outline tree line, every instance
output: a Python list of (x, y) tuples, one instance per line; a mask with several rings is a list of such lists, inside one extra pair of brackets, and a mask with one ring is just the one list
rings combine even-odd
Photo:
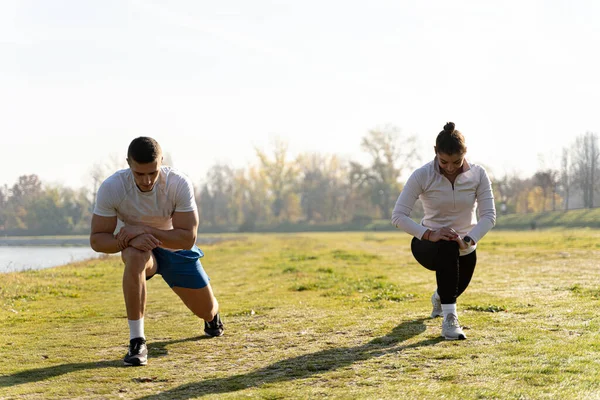
[[(361, 140), (360, 147), (368, 157), (366, 163), (343, 159), (333, 154), (305, 153), (292, 159), (284, 142), (276, 141), (271, 150), (256, 149), (256, 162), (244, 168), (236, 169), (224, 164), (217, 164), (211, 167), (202, 183), (196, 187), (196, 198), (200, 219), (200, 229), (206, 231), (253, 231), (285, 226), (293, 231), (293, 226), (318, 227), (354, 224), (361, 227), (374, 220), (389, 220), (396, 199), (402, 188), (401, 179), (422, 162), (418, 157), (416, 136), (404, 136), (399, 129), (392, 125), (371, 130)], [(508, 213), (525, 213), (595, 207), (598, 203), (600, 172), (598, 134), (586, 132), (575, 139), (571, 146), (562, 149), (560, 168), (541, 168), (531, 177), (523, 178), (515, 174), (498, 176), (486, 165), (492, 181), (499, 214)], [(126, 166), (113, 157), (105, 165), (93, 167), (91, 171), (92, 188), (71, 189), (67, 187), (43, 185), (37, 175), (20, 176), (15, 184), (0, 186), (0, 235), (47, 235), (88, 233), (97, 188), (102, 181), (113, 172)], [(416, 219), (423, 214), (418, 202), (413, 212)], [(167, 154), (165, 164), (172, 164)]]

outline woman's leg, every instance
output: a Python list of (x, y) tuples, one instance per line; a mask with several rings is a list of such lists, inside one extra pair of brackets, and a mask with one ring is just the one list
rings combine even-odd
[(438, 251), (435, 260), (436, 270), (437, 292), (440, 297), (442, 304), (455, 304), (458, 296), (459, 288), (459, 248), (457, 242), (444, 241), (440, 241)]
[(456, 298), (461, 295), (465, 291), (469, 284), (473, 275), (477, 260), (476, 251), (475, 249), (473, 252), (467, 255), (459, 257), (459, 270), (458, 291)]
[(458, 244), (454, 242), (444, 241), (432, 242), (413, 238), (411, 244), (411, 250), (415, 258), (423, 267), (436, 272), (437, 289), (437, 293), (441, 299), (441, 304), (452, 304), (456, 302), (458, 287), (458, 271), (459, 255)]
[[(440, 303), (435, 298), (435, 293), (432, 299), (434, 310), (431, 317), (443, 314), (444, 319), (442, 325), (442, 336), (449, 340), (463, 340), (467, 337), (459, 326), (456, 307), (456, 299), (467, 287), (472, 277), (476, 262), (475, 252), (460, 258), (459, 247), (456, 242), (446, 241), (435, 242), (421, 241), (415, 238), (411, 244), (411, 249), (416, 260), (425, 267), (436, 272), (437, 290)], [(442, 310), (437, 310), (440, 306)]]

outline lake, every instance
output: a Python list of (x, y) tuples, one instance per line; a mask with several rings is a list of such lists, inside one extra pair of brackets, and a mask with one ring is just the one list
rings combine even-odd
[(0, 246), (0, 273), (20, 271), (30, 269), (40, 269), (63, 265), (76, 261), (99, 257), (101, 254), (94, 251), (89, 247), (43, 246)]
[[(47, 237), (0, 237), (0, 273), (21, 271), (31, 269), (40, 269), (63, 265), (73, 262), (93, 258), (97, 258), (104, 254), (93, 251), (89, 246), (89, 236), (83, 236)], [(224, 240), (223, 238), (213, 237), (197, 238), (198, 247), (204, 244), (212, 244)]]

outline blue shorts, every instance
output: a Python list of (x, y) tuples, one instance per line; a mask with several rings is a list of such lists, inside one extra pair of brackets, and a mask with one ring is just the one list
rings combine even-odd
[[(199, 259), (205, 255), (196, 245), (191, 250), (185, 250), (171, 251), (158, 247), (152, 250), (157, 262), (157, 269), (156, 274), (160, 274), (171, 288), (176, 286), (184, 288), (197, 289), (203, 288), (207, 286), (210, 280), (203, 268)], [(152, 278), (153, 275), (146, 279)]]

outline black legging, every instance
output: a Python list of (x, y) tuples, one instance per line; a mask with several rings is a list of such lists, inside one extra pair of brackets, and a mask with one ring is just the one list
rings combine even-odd
[(436, 272), (437, 287), (437, 291), (441, 299), (441, 304), (455, 304), (456, 300), (464, 291), (470, 283), (475, 267), (477, 259), (476, 254), (476, 250), (465, 256), (459, 256), (459, 248), (458, 243), (451, 241), (441, 240), (437, 242), (432, 242), (413, 238), (411, 242), (411, 250), (416, 260), (423, 266), (428, 269)]

